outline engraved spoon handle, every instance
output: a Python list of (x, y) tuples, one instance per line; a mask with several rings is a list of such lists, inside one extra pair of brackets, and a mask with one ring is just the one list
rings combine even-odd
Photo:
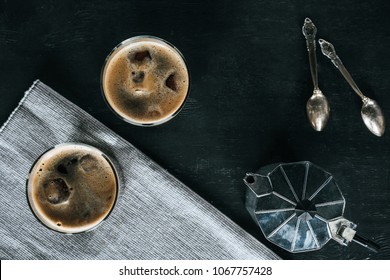
[(302, 28), (302, 32), (306, 39), (306, 43), (309, 57), (309, 61), (312, 79), (313, 81), (314, 89), (317, 90), (319, 89), (318, 84), (317, 62), (316, 53), (316, 46), (315, 37), (317, 30), (315, 26), (312, 21), (308, 18), (306, 18), (304, 22), (304, 24)]
[(322, 53), (329, 58), (336, 67), (341, 73), (352, 88), (355, 92), (363, 101), (364, 102), (368, 99), (361, 91), (343, 64), (341, 60), (337, 55), (333, 45), (330, 43), (320, 38), (319, 42), (321, 49)]

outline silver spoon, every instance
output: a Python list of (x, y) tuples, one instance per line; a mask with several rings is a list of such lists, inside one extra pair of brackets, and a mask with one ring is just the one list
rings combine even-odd
[(319, 43), (323, 54), (328, 57), (339, 70), (355, 92), (361, 98), (363, 103), (361, 111), (361, 115), (364, 122), (366, 126), (374, 135), (378, 136), (382, 136), (385, 131), (385, 121), (384, 116), (380, 107), (375, 100), (373, 100), (365, 96), (358, 87), (336, 53), (333, 45), (330, 43), (320, 38)]
[(311, 73), (312, 78), (314, 87), (313, 94), (307, 102), (306, 107), (307, 115), (311, 125), (317, 131), (321, 131), (325, 126), (328, 120), (330, 110), (328, 102), (325, 96), (319, 88), (318, 85), (317, 62), (316, 55), (316, 46), (315, 37), (317, 30), (315, 26), (312, 21), (308, 18), (304, 19), (304, 24), (302, 28), (302, 32), (306, 39), (306, 43), (309, 56), (309, 61)]

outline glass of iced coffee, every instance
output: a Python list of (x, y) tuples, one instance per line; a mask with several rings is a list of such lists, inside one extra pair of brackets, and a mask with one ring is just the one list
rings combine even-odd
[(109, 107), (120, 117), (124, 120), (135, 125), (146, 126), (151, 126), (164, 123), (176, 116), (183, 106), (187, 98), (189, 91), (189, 72), (183, 56), (174, 46), (162, 39), (151, 36), (137, 36), (126, 40), (117, 45), (106, 58), (101, 75), (101, 86), (104, 97)]
[(27, 185), (27, 198), (33, 213), (43, 224), (49, 228), (62, 233), (73, 234), (88, 231), (96, 227), (108, 217), (117, 201), (120, 186), (118, 176), (118, 172), (110, 158), (97, 148), (85, 144), (75, 143), (64, 143), (56, 146), (42, 154), (33, 165), (28, 176)]

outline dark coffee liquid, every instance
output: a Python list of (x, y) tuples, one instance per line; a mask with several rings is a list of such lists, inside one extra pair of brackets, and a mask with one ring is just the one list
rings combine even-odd
[(58, 231), (69, 233), (81, 232), (89, 229), (95, 226), (103, 220), (109, 213), (114, 205), (117, 195), (117, 177), (112, 165), (102, 153), (98, 150), (89, 146), (72, 144), (60, 145), (41, 156), (32, 169), (30, 175), (28, 183), (28, 195), (30, 204), (37, 217), (47, 226)]
[(182, 57), (174, 48), (163, 42), (155, 39), (147, 38), (137, 38), (125, 43), (112, 53), (107, 62), (104, 69), (102, 79), (102, 86), (107, 101), (113, 110), (126, 120), (134, 123), (151, 124), (160, 122), (170, 117), (175, 114), (185, 101), (189, 87), (189, 77), (186, 65)]

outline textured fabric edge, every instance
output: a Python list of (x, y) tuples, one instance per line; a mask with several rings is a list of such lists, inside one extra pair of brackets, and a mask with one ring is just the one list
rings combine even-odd
[(38, 78), (37, 80), (35, 80), (28, 90), (27, 90), (22, 98), (19, 102), (17, 106), (12, 112), (8, 118), (3, 124), (0, 129), (0, 135), (12, 119), (15, 114), (23, 104), (28, 97), (31, 92), (37, 85), (40, 81)]

